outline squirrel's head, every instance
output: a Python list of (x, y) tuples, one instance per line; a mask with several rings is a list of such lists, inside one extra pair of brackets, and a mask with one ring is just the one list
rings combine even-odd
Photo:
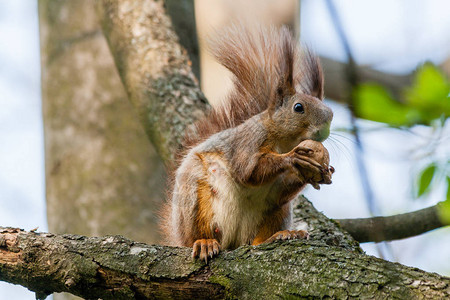
[(275, 136), (277, 136), (277, 143), (282, 150), (286, 151), (290, 150), (304, 140), (310, 139), (322, 142), (329, 136), (330, 126), (332, 120), (333, 114), (330, 108), (326, 106), (320, 98), (310, 95), (299, 93), (284, 96), (280, 106), (275, 109), (271, 116), (272, 127), (276, 130)]
[(294, 40), (286, 36), (283, 40), (283, 47), (280, 48), (281, 55), (278, 64), (278, 82), (275, 90), (272, 90), (270, 100), (269, 111), (270, 119), (273, 125), (271, 127), (278, 131), (273, 135), (277, 137), (276, 143), (281, 150), (286, 151), (290, 151), (294, 147), (304, 140), (310, 139), (322, 142), (328, 137), (333, 114), (330, 108), (325, 105), (323, 101), (323, 73), (318, 58), (306, 48), (302, 52), (297, 48)]

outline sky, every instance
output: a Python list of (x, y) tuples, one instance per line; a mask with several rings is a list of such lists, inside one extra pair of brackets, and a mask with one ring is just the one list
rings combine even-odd
[[(47, 231), (45, 215), (44, 158), (40, 92), (39, 33), (38, 28), (37, 2), (29, 0), (0, 0), (0, 223), (4, 226), (13, 226), (29, 230), (39, 226), (39, 231)], [(22, 287), (0, 282), (0, 300), (7, 299), (35, 299), (35, 295)]]
[[(39, 35), (36, 0), (0, 0), (0, 225), (18, 227), (29, 230), (39, 226), (39, 231), (46, 231), (45, 209), (44, 156), (40, 92)], [(335, 2), (357, 63), (370, 65), (380, 70), (398, 73), (408, 73), (425, 61), (440, 62), (450, 55), (450, 2), (445, 0), (395, 0), (340, 0)], [(438, 190), (426, 201), (412, 201), (411, 183), (419, 167), (417, 157), (432, 133), (429, 128), (418, 127), (409, 132), (381, 128), (379, 124), (368, 122), (360, 122), (367, 166), (377, 201), (382, 214), (392, 214), (410, 211), (431, 205), (440, 200), (442, 191)], [(325, 186), (319, 191), (308, 188), (306, 194), (318, 209), (333, 218), (365, 217), (369, 215), (357, 174), (353, 151), (354, 145), (350, 137), (336, 129), (348, 127), (349, 113), (343, 106), (329, 102), (334, 112), (333, 128), (335, 133), (325, 145), (330, 151), (332, 164), (337, 170), (331, 186)], [(450, 229), (437, 230), (417, 237), (391, 243), (391, 259), (426, 270), (450, 275), (450, 260)], [(303, 0), (301, 12), (301, 38), (319, 54), (340, 60), (345, 60), (345, 54), (331, 22), (323, 0)], [(0, 299), (34, 299), (34, 295), (21, 287), (0, 283)], [(445, 159), (449, 158), (450, 144), (447, 138), (437, 150), (437, 156)], [(373, 245), (368, 244), (363, 247), (370, 254), (376, 255), (377, 251)]]

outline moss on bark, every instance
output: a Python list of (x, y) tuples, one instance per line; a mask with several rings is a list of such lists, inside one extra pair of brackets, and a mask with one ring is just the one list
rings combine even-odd
[(340, 247), (330, 246), (323, 242), (302, 240), (278, 242), (256, 246), (243, 246), (234, 251), (225, 251), (207, 264), (191, 258), (191, 250), (187, 248), (177, 248), (137, 243), (119, 236), (96, 237), (92, 238), (74, 235), (57, 235), (21, 231), (16, 229), (0, 228), (0, 238), (7, 242), (0, 245), (0, 279), (25, 286), (42, 296), (54, 292), (66, 291), (88, 299), (96, 298), (109, 299), (223, 299), (272, 299), (276, 298), (291, 299), (331, 298), (344, 299), (352, 298), (365, 299), (414, 299), (419, 298), (444, 299), (450, 297), (450, 278), (389, 262)]

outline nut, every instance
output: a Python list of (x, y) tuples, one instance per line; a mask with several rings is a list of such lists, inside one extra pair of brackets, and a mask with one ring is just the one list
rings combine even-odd
[(314, 151), (312, 152), (311, 157), (323, 166), (328, 168), (329, 162), (329, 155), (328, 150), (324, 147), (322, 143), (316, 141), (310, 140), (304, 140), (298, 145), (309, 148)]

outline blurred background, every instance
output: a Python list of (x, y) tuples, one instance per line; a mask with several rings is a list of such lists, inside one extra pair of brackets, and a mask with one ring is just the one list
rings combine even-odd
[[(374, 113), (365, 109), (353, 111), (340, 99), (326, 100), (335, 112), (331, 137), (325, 144), (330, 151), (331, 163), (336, 169), (332, 185), (322, 187), (320, 192), (308, 187), (304, 192), (317, 208), (331, 218), (351, 218), (398, 214), (429, 206), (446, 199), (450, 151), (450, 129), (442, 107), (425, 107), (426, 113), (416, 113), (415, 96), (427, 87), (427, 94), (439, 94), (438, 87), (428, 82), (441, 82), (446, 88), (450, 66), (450, 2), (443, 0), (376, 0), (337, 0), (333, 1), (317, 0), (289, 1), (273, 1), (266, 10), (277, 15), (276, 7), (286, 7), (300, 15), (299, 30), (296, 22), (291, 22), (299, 33), (301, 41), (311, 47), (319, 55), (337, 62), (347, 63), (350, 57), (359, 66), (364, 66), (387, 78), (394, 74), (392, 81), (408, 78), (403, 95), (408, 103), (405, 114), (396, 113), (399, 107), (387, 105), (398, 95), (390, 94), (383, 85), (368, 84), (353, 90), (359, 102), (354, 105), (365, 108), (367, 98), (375, 98), (386, 105)], [(50, 231), (68, 231), (53, 220), (47, 220), (46, 211), (43, 112), (41, 98), (41, 65), (40, 47), (49, 52), (49, 46), (39, 44), (40, 39), (50, 39), (54, 25), (44, 22), (39, 29), (38, 2), (31, 0), (0, 1), (0, 225), (18, 227), (28, 230), (39, 227), (39, 231), (48, 231), (50, 222)], [(450, 228), (442, 228), (416, 237), (388, 243), (381, 246), (370, 243), (361, 245), (367, 253), (444, 275), (450, 276)], [(204, 36), (227, 18), (220, 14), (233, 13), (237, 1), (198, 1), (196, 5), (197, 23), (201, 47)], [(220, 68), (211, 64), (201, 50), (202, 74), (202, 88), (210, 102), (219, 101), (226, 92), (227, 83), (223, 82)], [(34, 299), (35, 295), (20, 287), (0, 282), (0, 299)], [(80, 228), (74, 232), (95, 235), (106, 234), (99, 224), (90, 223), (87, 233)], [(90, 218), (95, 213), (84, 207), (83, 194), (75, 196), (81, 204), (77, 209)], [(104, 56), (105, 46), (98, 46), (92, 61), (99, 62)], [(146, 238), (144, 229), (142, 234), (129, 237), (148, 242), (157, 241), (158, 237)], [(117, 228), (133, 216), (134, 211), (116, 212), (124, 218)], [(145, 181), (142, 185), (152, 193), (160, 184)], [(51, 95), (51, 88), (58, 89), (45, 81), (44, 86), (45, 95)], [(368, 184), (361, 180), (361, 163), (365, 167)], [(52, 13), (43, 11), (51, 1), (40, 6), (41, 16)], [(71, 144), (78, 136), (75, 132), (70, 135), (67, 143)], [(416, 70), (426, 62), (430, 62), (424, 72)], [(141, 220), (153, 220), (154, 216), (149, 212)], [(59, 127), (58, 123), (46, 122), (52, 127), (48, 132)], [(353, 132), (356, 126), (360, 142), (356, 141)], [(57, 147), (47, 144), (49, 151), (59, 151)], [(157, 199), (149, 201), (144, 195), (142, 202), (157, 203)], [(158, 181), (162, 182), (164, 175), (160, 169)], [(335, 80), (346, 80), (340, 72)], [(56, 196), (47, 194), (47, 201), (51, 201)], [(107, 233), (116, 233), (113, 225)], [(118, 79), (112, 86), (121, 85)], [(72, 3), (74, 14), (78, 8)], [(146, 158), (151, 166), (153, 158)], [(67, 77), (72, 79), (78, 75), (72, 74)], [(325, 84), (332, 84), (329, 80), (327, 76)], [(73, 185), (71, 181), (63, 184)]]

